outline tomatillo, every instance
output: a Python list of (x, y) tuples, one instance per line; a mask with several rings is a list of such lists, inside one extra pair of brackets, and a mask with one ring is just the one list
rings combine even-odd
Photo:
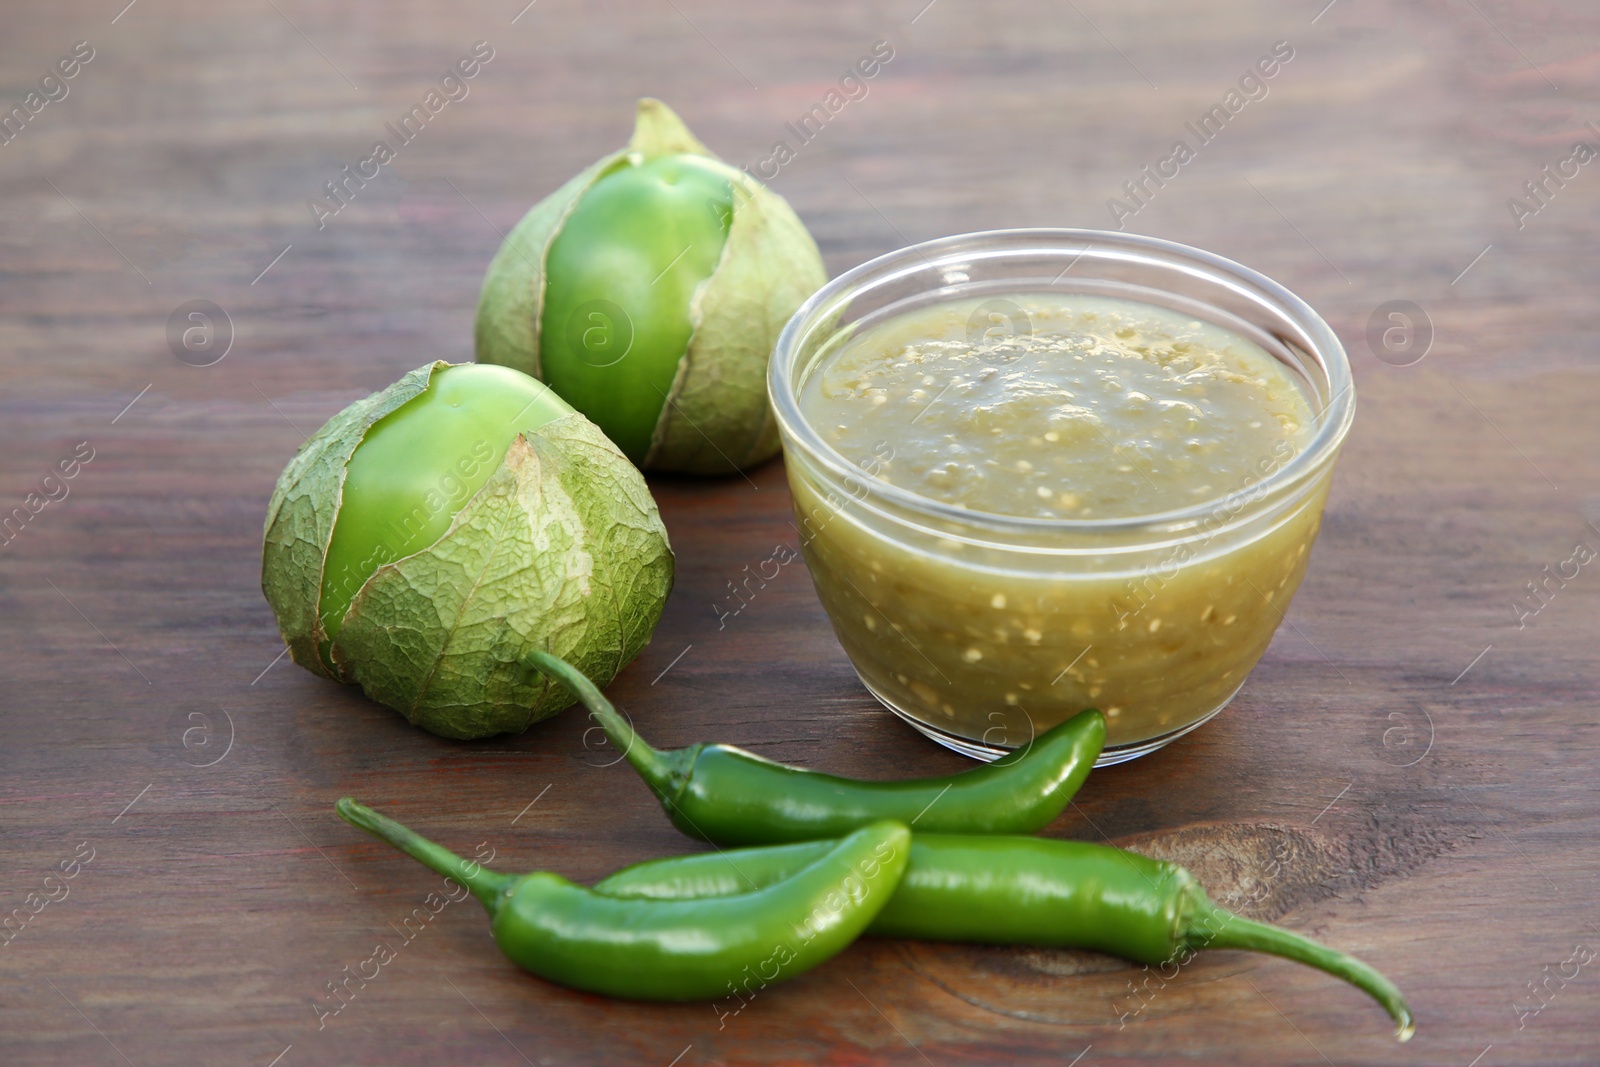
[(643, 478), (607, 437), (544, 384), (506, 367), (435, 362), (341, 411), (304, 445), (280, 478), (268, 509), (263, 549), (263, 587), (294, 660), (314, 673), (362, 686), (367, 695), (434, 733), (463, 739), (520, 730), (570, 704), (566, 690), (529, 676), (519, 661), (529, 650), (571, 649), (562, 656), (593, 664), (609, 680), (648, 643), (672, 581), (672, 558), (664, 527)]
[(513, 367), (540, 378), (598, 425), (638, 466), (705, 474), (728, 473), (764, 461), (779, 449), (766, 397), (764, 370), (779, 332), (798, 306), (827, 279), (814, 241), (785, 200), (713, 155), (662, 102), (649, 98), (639, 101), (635, 132), (628, 146), (598, 161), (532, 208), (501, 246), (486, 275), (477, 315), (477, 361)]

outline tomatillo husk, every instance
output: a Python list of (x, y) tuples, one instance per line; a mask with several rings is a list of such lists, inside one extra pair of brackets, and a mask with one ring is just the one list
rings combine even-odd
[(538, 382), (506, 368), (434, 362), (342, 410), (305, 443), (281, 475), (270, 502), (264, 533), (262, 586), (294, 661), (314, 673), (362, 687), (366, 695), (438, 735), (466, 739), (522, 730), (571, 704), (569, 693), (521, 665), (528, 650), (550, 650), (612, 679), (648, 643), (672, 583), (673, 561), (664, 526), (641, 474), (597, 427)]
[[(778, 451), (778, 436), (766, 397), (766, 365), (779, 333), (798, 306), (827, 280), (816, 243), (785, 200), (712, 154), (663, 102), (640, 99), (634, 135), (627, 146), (597, 161), (532, 208), (507, 238), (487, 271), (476, 317), (476, 359), (510, 367), (544, 380), (592, 419), (642, 468), (722, 475), (760, 463)], [(712, 174), (727, 185), (709, 192), (703, 184)], [(580, 240), (562, 242), (569, 223), (580, 231)]]

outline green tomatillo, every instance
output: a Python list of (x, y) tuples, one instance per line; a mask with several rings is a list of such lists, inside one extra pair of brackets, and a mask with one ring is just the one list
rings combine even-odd
[(529, 650), (558, 650), (612, 678), (648, 642), (672, 581), (672, 557), (657, 509), (640, 474), (601, 432), (544, 384), (506, 367), (435, 362), (341, 411), (304, 445), (280, 478), (267, 513), (263, 555), (263, 587), (294, 660), (313, 672), (362, 686), (367, 695), (438, 735), (467, 738), (520, 730), (570, 704), (566, 691), (527, 674), (519, 662)]
[(704, 474), (731, 473), (769, 458), (779, 448), (765, 393), (765, 367), (780, 330), (797, 307), (827, 279), (816, 245), (785, 200), (713, 155), (662, 102), (649, 98), (639, 101), (635, 134), (627, 147), (594, 163), (533, 208), (509, 236), (488, 269), (478, 310), (475, 348), (478, 361), (514, 367), (539, 378), (590, 418), (636, 463), (644, 467)]

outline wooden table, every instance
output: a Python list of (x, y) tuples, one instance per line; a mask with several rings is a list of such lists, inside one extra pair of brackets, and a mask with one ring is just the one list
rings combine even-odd
[[(82, 40), (94, 56), (0, 148), (0, 514), (28, 513), (0, 554), (4, 690), (0, 825), (4, 910), (29, 916), (0, 949), (0, 1060), (9, 1065), (951, 1063), (1593, 1064), (1600, 1043), (1600, 891), (1596, 646), (1600, 567), (1567, 562), (1600, 548), (1595, 354), (1600, 165), (1565, 164), (1575, 140), (1599, 141), (1600, 31), (1591, 4), (1456, 2), (1160, 3), (618, 3), (310, 4), (28, 0), (0, 14), (0, 100), (9, 109)], [(1238, 953), (1213, 953), (1166, 977), (1092, 954), (870, 940), (721, 1020), (710, 1005), (638, 1005), (571, 993), (520, 973), (499, 956), (474, 905), (444, 908), (408, 940), (398, 930), (438, 881), (335, 819), (332, 801), (353, 792), (457, 848), (493, 847), (499, 864), (591, 879), (629, 862), (690, 849), (625, 767), (602, 767), (574, 713), (512, 738), (452, 744), (289, 664), (258, 586), (260, 523), (275, 476), (304, 437), (343, 405), (431, 358), (469, 359), (476, 288), (501, 235), (535, 199), (627, 136), (633, 97), (662, 95), (728, 160), (753, 165), (880, 40), (894, 57), (772, 180), (814, 230), (833, 273), (914, 240), (1000, 226), (1113, 224), (1109, 206), (1282, 40), (1294, 53), (1124, 224), (1256, 265), (1307, 297), (1349, 347), (1361, 399), (1309, 577), (1265, 659), (1224, 716), (1161, 753), (1096, 775), (1051, 835), (1112, 840), (1182, 859), (1223, 896), (1250, 889), (1262, 914), (1367, 958), (1409, 991), (1421, 1029), (1404, 1047), (1364, 997), (1306, 968)], [(882, 777), (945, 773), (964, 765), (874, 705), (843, 658), (799, 563), (720, 624), (732, 581), (793, 537), (781, 464), (715, 483), (651, 479), (678, 558), (677, 582), (655, 640), (612, 690), (660, 744), (717, 738), (807, 766)], [(481, 39), (494, 58), (321, 229), (308, 206)], [(180, 362), (168, 344), (169, 317), (193, 300), (217, 305), (215, 341)], [(330, 989), (382, 942), (396, 954), (335, 1016)], [(1411, 301), (1415, 335), (1382, 341), (1389, 301)]]

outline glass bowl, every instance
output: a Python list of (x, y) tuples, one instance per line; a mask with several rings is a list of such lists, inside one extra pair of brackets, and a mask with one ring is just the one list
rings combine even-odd
[[(768, 377), (804, 554), (820, 600), (861, 681), (886, 706), (932, 739), (974, 758), (993, 759), (1088, 706), (1107, 715), (1109, 739), (1099, 764), (1117, 763), (1153, 751), (1205, 722), (1228, 704), (1267, 647), (1305, 571), (1320, 522), (1336, 456), (1353, 418), (1354, 396), (1347, 355), (1329, 327), (1307, 304), (1275, 281), (1223, 257), (1168, 241), (1118, 232), (1028, 228), (953, 236), (905, 248), (865, 263), (828, 283), (797, 310), (778, 339)], [(982, 513), (926, 498), (876, 477), (872, 463), (853, 464), (824, 441), (797, 401), (807, 377), (834, 347), (863, 330), (931, 304), (978, 299), (1003, 310), (1008, 294), (1100, 294), (1157, 305), (1227, 328), (1279, 359), (1302, 390), (1317, 420), (1304, 447), (1280, 460), (1264, 456), (1252, 475), (1204, 503), (1135, 518), (1045, 519)]]

